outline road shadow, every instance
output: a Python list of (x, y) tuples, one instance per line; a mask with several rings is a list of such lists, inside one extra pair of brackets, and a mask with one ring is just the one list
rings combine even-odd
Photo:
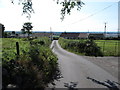
[[(47, 90), (79, 90), (76, 88), (78, 84), (78, 82), (67, 82), (69, 83), (64, 83), (64, 88), (54, 88), (56, 87), (50, 88), (45, 89)], [(55, 83), (54, 86), (56, 85)]]
[(88, 77), (86, 78), (94, 82), (95, 83), (102, 85), (106, 87), (110, 90), (120, 90), (119, 85), (120, 87), (120, 83), (114, 81), (108, 80), (104, 81), (100, 81), (90, 77)]
[(78, 82), (71, 82), (69, 83), (64, 83), (64, 87), (67, 87), (68, 89), (69, 90), (79, 90), (76, 88), (78, 84)]

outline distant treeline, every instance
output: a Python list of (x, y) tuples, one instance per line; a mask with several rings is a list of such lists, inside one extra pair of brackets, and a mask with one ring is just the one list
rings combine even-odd
[[(103, 32), (66, 32), (69, 33), (105, 33)], [(43, 32), (48, 33), (52, 33), (49, 31), (31, 31), (34, 33), (39, 33)], [(106, 32), (106, 34), (118, 34), (118, 32)], [(14, 31), (17, 33), (21, 33), (21, 31)], [(62, 32), (52, 32), (55, 33), (64, 33)], [(13, 32), (11, 31), (4, 31), (7, 32)]]

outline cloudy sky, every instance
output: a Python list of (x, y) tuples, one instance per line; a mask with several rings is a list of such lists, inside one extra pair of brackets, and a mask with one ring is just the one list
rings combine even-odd
[[(118, 1), (120, 0), (82, 0), (85, 4), (80, 11), (77, 11), (76, 8), (72, 10), (72, 11), (71, 15), (66, 15), (65, 19), (61, 23), (61, 18), (60, 20), (61, 15), (60, 14), (61, 6), (56, 4), (56, 2), (52, 0), (33, 0), (33, 6), (35, 13), (33, 13), (31, 18), (29, 21), (26, 17), (26, 15), (22, 15), (22, 6), (17, 4), (17, 2), (13, 5), (12, 3), (11, 5), (11, 0), (0, 0), (0, 23), (4, 24), (5, 26), (5, 30), (8, 31), (20, 31), (24, 22), (32, 22), (33, 27), (34, 25), (33, 31), (50, 31), (50, 26), (52, 30), (52, 31), (65, 32), (63, 31), (72, 32), (86, 32), (91, 31), (100, 32), (104, 31), (104, 24), (106, 21), (107, 25), (107, 31), (111, 32), (119, 30), (118, 29)], [(14, 0), (16, 1), (18, 0)]]

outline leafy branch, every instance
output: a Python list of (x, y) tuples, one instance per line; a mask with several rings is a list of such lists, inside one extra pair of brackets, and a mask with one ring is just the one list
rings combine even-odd
[[(62, 5), (61, 14), (61, 20), (63, 21), (65, 17), (66, 14), (70, 14), (69, 15), (71, 14), (71, 10), (76, 7), (77, 7), (77, 10), (81, 10), (81, 7), (86, 3), (84, 3), (80, 0), (64, 0), (62, 1), (56, 0), (53, 1), (57, 1), (57, 4), (61, 4)], [(20, 5), (22, 2), (23, 8), (23, 14), (27, 14), (27, 18), (29, 18), (30, 20), (32, 11), (34, 14), (34, 9), (32, 8), (33, 4), (32, 0), (18, 0)], [(14, 5), (14, 0), (12, 0), (11, 1)]]
[[(22, 7), (23, 11), (22, 10), (23, 14), (24, 14), (28, 15), (26, 16), (29, 20), (31, 17), (31, 13), (34, 13), (34, 9), (32, 7), (33, 5), (32, 0), (19, 0), (18, 2), (19, 6), (21, 4), (24, 6)], [(14, 0), (10, 0), (12, 1), (10, 2), (14, 4)]]
[(65, 17), (66, 14), (70, 14), (69, 15), (71, 14), (71, 10), (76, 7), (77, 7), (77, 10), (80, 11), (82, 6), (86, 4), (84, 3), (80, 0), (65, 0), (61, 2), (58, 1), (60, 0), (57, 0), (57, 4), (61, 4), (63, 8), (61, 10), (61, 17), (62, 15), (61, 20), (63, 21)]

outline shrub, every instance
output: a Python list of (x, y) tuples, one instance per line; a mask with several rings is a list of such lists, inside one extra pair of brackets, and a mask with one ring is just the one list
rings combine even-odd
[(59, 41), (59, 42), (62, 47), (62, 48), (75, 52), (84, 54), (88, 56), (103, 56), (102, 52), (100, 50), (100, 46), (99, 48), (93, 40), (72, 40), (64, 39), (60, 38)]
[[(28, 47), (29, 50), (27, 52), (23, 50), (21, 51), (24, 53), (20, 54), (19, 58), (15, 58), (7, 60), (6, 58), (4, 59), (3, 57), (2, 62), (2, 66), (3, 64), (2, 71), (3, 80), (2, 84), (3, 88), (5, 88), (10, 84), (14, 85), (20, 88), (20, 90), (26, 88), (43, 88), (47, 86), (47, 84), (51, 82), (59, 76), (57, 75), (60, 75), (57, 65), (57, 57), (52, 53), (51, 49), (49, 49), (48, 45), (44, 45), (42, 44), (46, 41), (35, 40), (32, 40), (31, 43), (30, 47)], [(41, 44), (38, 42), (42, 42), (43, 43)], [(48, 40), (49, 41), (48, 39), (47, 44), (48, 44)], [(23, 45), (22, 47), (24, 47)], [(9, 55), (8, 57), (10, 57)]]
[(89, 40), (85, 42), (85, 46), (84, 51), (85, 51), (85, 55), (92, 56), (97, 56), (95, 57), (99, 56), (103, 56), (102, 52), (100, 51), (100, 47), (98, 47), (96, 43), (92, 40)]

